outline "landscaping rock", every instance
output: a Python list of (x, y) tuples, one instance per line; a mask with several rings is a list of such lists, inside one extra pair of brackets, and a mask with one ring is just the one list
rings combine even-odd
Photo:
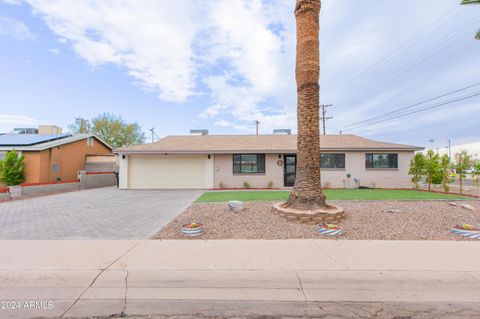
[(401, 213), (402, 211), (398, 209), (390, 209), (386, 212), (393, 213)]
[(244, 210), (245, 208), (243, 202), (239, 201), (230, 201), (229, 200), (228, 205), (231, 211), (236, 212), (240, 212)]
[(469, 209), (467, 210), (475, 211), (475, 208), (472, 206), (468, 204), (462, 204), (462, 206), (461, 204), (462, 208)]
[(448, 204), (452, 206), (456, 207), (460, 206), (458, 204), (453, 202), (449, 202)]
[[(348, 216), (339, 223), (345, 231), (341, 238), (350, 240), (452, 240), (457, 241), (472, 240), (466, 237), (455, 235), (447, 231), (452, 225), (467, 223), (476, 226), (480, 220), (480, 201), (457, 202), (473, 205), (475, 211), (464, 209), (453, 209), (443, 201), (430, 201), (332, 201), (328, 203), (340, 205), (348, 212)], [(199, 221), (208, 226), (203, 235), (195, 238), (203, 240), (220, 239), (305, 239), (309, 238), (320, 239), (339, 239), (321, 236), (318, 232), (318, 224), (299, 223), (298, 218), (292, 218), (294, 222), (288, 221), (289, 216), (281, 217), (273, 209), (274, 202), (262, 201), (244, 201), (245, 208), (244, 212), (237, 214), (225, 214), (226, 203), (195, 203), (168, 225), (164, 227), (156, 237), (162, 239), (186, 239), (178, 230), (184, 224), (189, 223), (194, 220)], [(386, 213), (393, 207), (401, 209), (402, 213)]]

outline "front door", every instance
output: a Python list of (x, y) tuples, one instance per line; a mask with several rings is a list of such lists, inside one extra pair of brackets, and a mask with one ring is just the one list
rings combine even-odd
[(284, 155), (284, 186), (286, 187), (290, 187), (294, 186), (296, 175), (296, 155)]

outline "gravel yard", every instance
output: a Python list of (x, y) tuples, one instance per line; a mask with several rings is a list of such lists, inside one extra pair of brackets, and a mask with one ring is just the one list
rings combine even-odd
[[(480, 222), (480, 201), (455, 202), (459, 205), (463, 203), (473, 206), (476, 210), (472, 211), (459, 207), (450, 206), (447, 201), (332, 201), (330, 202), (346, 209), (347, 217), (341, 224), (345, 231), (340, 239), (375, 240), (471, 240), (458, 235), (450, 234), (447, 229), (457, 224), (468, 223), (476, 227)], [(236, 214), (229, 211), (226, 203), (195, 203), (158, 233), (154, 238), (161, 239), (186, 239), (180, 233), (181, 225), (196, 221), (204, 224), (205, 234), (195, 238), (202, 239), (271, 239), (326, 238), (318, 233), (318, 226), (287, 222), (273, 211), (272, 206), (274, 202), (259, 201), (245, 202), (246, 210)], [(387, 212), (391, 209), (402, 211), (400, 212)]]

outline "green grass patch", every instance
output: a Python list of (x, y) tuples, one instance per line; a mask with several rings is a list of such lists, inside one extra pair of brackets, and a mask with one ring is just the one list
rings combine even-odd
[[(412, 190), (367, 189), (328, 189), (324, 191), (328, 200), (424, 200), (447, 199), (472, 199), (470, 198), (457, 195), (428, 192), (424, 192)], [(230, 200), (251, 201), (280, 201), (288, 199), (289, 191), (247, 191), (218, 191), (206, 192), (197, 199), (196, 202), (225, 202)]]

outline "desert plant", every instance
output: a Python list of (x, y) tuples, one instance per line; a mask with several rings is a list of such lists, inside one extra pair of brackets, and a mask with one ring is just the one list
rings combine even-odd
[(273, 188), (274, 184), (273, 181), (269, 181), (267, 185), (267, 188)]
[(428, 191), (432, 190), (431, 189), (431, 184), (439, 184), (441, 181), (441, 174), (440, 159), (439, 155), (434, 152), (433, 150), (429, 150), (426, 155), (425, 158), (425, 169), (426, 181), (428, 185)]
[(250, 184), (246, 181), (243, 182), (243, 187), (247, 189), (250, 188)]
[(460, 193), (461, 194), (462, 194), (463, 188), (463, 180), (466, 176), (466, 170), (468, 170), (472, 165), (472, 160), (470, 154), (469, 155), (467, 151), (462, 151), (462, 152), (455, 154), (455, 163), (453, 166), (455, 169), (459, 179)]
[(476, 160), (473, 164), (473, 170), (471, 174), (472, 178), (476, 181), (478, 181), (480, 176), (480, 160)]
[(440, 166), (442, 178), (442, 187), (444, 192), (448, 192), (449, 188), (448, 184), (450, 181), (450, 174), (451, 162), (449, 157), (446, 153), (440, 159)]
[(417, 190), (419, 189), (419, 183), (424, 175), (425, 175), (425, 157), (423, 153), (418, 152), (415, 155), (410, 161), (409, 172), (408, 172), (412, 177), (411, 181), (414, 183), (416, 191)]
[(225, 188), (225, 184), (223, 182), (219, 182), (218, 188), (219, 187), (221, 189)]
[(15, 186), (21, 184), (24, 180), (24, 156), (18, 154), (17, 150), (12, 150), (7, 152), (4, 160), (0, 160), (0, 183), (4, 184), (8, 186)]

